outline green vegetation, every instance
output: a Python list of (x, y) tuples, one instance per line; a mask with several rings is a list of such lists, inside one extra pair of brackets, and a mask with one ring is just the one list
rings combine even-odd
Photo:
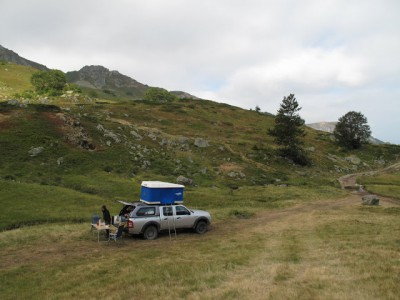
[(156, 87), (152, 87), (148, 89), (147, 89), (144, 95), (144, 100), (158, 102), (170, 102), (178, 99), (177, 98), (174, 94), (173, 94), (164, 89)]
[(33, 74), (32, 73), (31, 82), (35, 89), (38, 94), (47, 94), (55, 96), (60, 95), (66, 85), (66, 76), (62, 71), (58, 70), (52, 70), (48, 71), (38, 71)]
[[(11, 64), (0, 65), (0, 119), (0, 256), (0, 294), (2, 299), (73, 298), (134, 298), (245, 299), (332, 298), (395, 299), (399, 292), (399, 209), (395, 202), (392, 207), (361, 207), (359, 198), (339, 188), (337, 178), (347, 173), (366, 172), (383, 168), (399, 159), (400, 147), (395, 145), (369, 145), (353, 150), (339, 147), (330, 139), (330, 135), (305, 128), (304, 149), (313, 162), (305, 168), (277, 155), (278, 146), (266, 132), (276, 124), (273, 116), (210, 101), (189, 99), (169, 101), (131, 101), (101, 90), (82, 89), (82, 93), (72, 87), (63, 96), (29, 97), (28, 91), (34, 89), (29, 79), (36, 70)], [(213, 219), (212, 229), (204, 235), (181, 232), (170, 241), (169, 234), (162, 235), (156, 242), (127, 237), (120, 245), (97, 244), (97, 237), (90, 232), (90, 219), (93, 214), (100, 214), (101, 205), (106, 204), (115, 215), (121, 207), (116, 200), (137, 201), (142, 180), (158, 180), (176, 182), (179, 175), (193, 181), (185, 187), (185, 203), (190, 207), (211, 211)], [(361, 178), (361, 183), (375, 193), (380, 186), (386, 188), (381, 194), (395, 198), (399, 184), (398, 170), (377, 176)]]
[(340, 117), (335, 127), (334, 135), (337, 140), (338, 144), (351, 149), (356, 149), (360, 148), (363, 144), (367, 143), (371, 135), (371, 131), (369, 125), (367, 124), (367, 120), (365, 116), (359, 112), (351, 111)]
[(369, 191), (375, 194), (393, 198), (400, 199), (400, 172), (396, 171), (391, 173), (379, 173), (375, 175), (369, 176), (364, 176), (358, 179), (358, 183), (362, 185)]
[[(112, 298), (119, 299), (131, 294), (138, 298), (151, 298), (230, 299), (235, 298), (246, 299), (331, 298), (337, 296), (355, 299), (395, 299), (398, 294), (398, 283), (400, 276), (398, 259), (400, 210), (379, 207), (341, 206), (351, 200), (316, 203), (311, 210), (303, 206), (290, 210), (271, 212), (264, 211), (251, 218), (235, 218), (228, 222), (216, 221), (210, 231), (203, 235), (181, 233), (170, 241), (168, 234), (164, 234), (154, 241), (126, 238), (119, 246), (112, 244), (97, 244), (97, 237), (90, 232), (88, 224), (64, 224), (44, 225), (33, 226), (0, 233), (0, 252), (2, 256), (0, 276), (2, 283), (0, 290), (3, 299), (62, 298)], [(335, 209), (329, 209), (329, 205), (340, 205)]]
[(6, 99), (10, 97), (16, 93), (20, 93), (27, 90), (34, 90), (30, 80), (32, 74), (37, 71), (33, 68), (17, 65), (9, 63), (5, 63), (0, 66), (0, 99)]
[(296, 99), (292, 93), (288, 97), (284, 97), (275, 119), (275, 126), (269, 130), (269, 134), (275, 138), (274, 141), (282, 147), (278, 150), (282, 156), (290, 159), (297, 164), (305, 166), (310, 165), (310, 161), (302, 148), (303, 142), (301, 138), (305, 137), (304, 125), (304, 121), (297, 112), (301, 110)]

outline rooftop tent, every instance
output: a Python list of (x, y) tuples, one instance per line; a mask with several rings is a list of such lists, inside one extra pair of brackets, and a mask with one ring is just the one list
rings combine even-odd
[(141, 190), (140, 201), (150, 204), (161, 204), (166, 205), (172, 204), (183, 203), (183, 194), (184, 186), (182, 185), (164, 182), (156, 181), (143, 181), (141, 186)]

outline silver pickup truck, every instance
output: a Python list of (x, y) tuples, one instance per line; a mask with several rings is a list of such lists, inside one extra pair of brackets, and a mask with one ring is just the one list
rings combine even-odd
[(145, 239), (150, 240), (156, 239), (160, 231), (168, 231), (173, 232), (178, 229), (182, 229), (186, 228), (191, 229), (200, 234), (205, 233), (208, 229), (208, 227), (211, 223), (211, 217), (209, 213), (205, 211), (188, 209), (183, 205), (160, 205), (140, 204), (142, 205), (135, 206), (133, 210), (130, 214), (126, 225), (129, 234), (143, 234)]

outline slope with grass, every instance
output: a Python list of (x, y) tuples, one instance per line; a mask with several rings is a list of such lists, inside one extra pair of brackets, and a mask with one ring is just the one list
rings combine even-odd
[[(254, 299), (310, 298), (315, 299), (395, 299), (399, 293), (398, 282), (400, 278), (399, 251), (399, 201), (382, 199), (380, 207), (362, 207), (360, 196), (341, 189), (336, 178), (351, 173), (366, 173), (381, 169), (399, 159), (400, 147), (393, 145), (370, 145), (352, 152), (337, 147), (331, 140), (329, 134), (307, 129), (305, 146), (314, 164), (310, 167), (299, 167), (277, 156), (272, 138), (267, 135), (267, 129), (275, 124), (272, 116), (206, 100), (181, 99), (171, 103), (159, 103), (121, 99), (101, 99), (72, 90), (59, 97), (46, 97), (24, 92), (31, 89), (30, 78), (35, 69), (5, 63), (0, 65), (0, 138), (0, 256), (0, 295), (2, 299), (71, 298), (121, 298)], [(126, 237), (121, 245), (97, 244), (97, 238), (89, 231), (91, 215), (98, 213), (101, 205), (106, 204), (114, 215), (121, 207), (115, 200), (133, 201), (138, 199), (142, 180), (159, 180), (175, 182), (180, 175), (189, 179), (185, 189), (185, 203), (190, 207), (209, 210), (214, 218), (210, 232), (202, 236), (183, 231), (171, 240), (167, 234), (154, 241)], [(394, 198), (398, 193), (398, 169), (392, 168), (388, 172), (358, 179), (368, 190)]]
[[(133, 201), (138, 199), (140, 185), (142, 180), (159, 180), (176, 182), (178, 177), (188, 178), (187, 189), (195, 193), (198, 188), (208, 189), (210, 199), (218, 198), (218, 194), (239, 189), (249, 189), (249, 193), (263, 187), (270, 189), (272, 194), (279, 190), (294, 198), (290, 189), (316, 192), (323, 196), (339, 188), (336, 178), (349, 172), (374, 170), (399, 158), (400, 147), (393, 145), (369, 145), (360, 150), (349, 152), (336, 146), (331, 140), (329, 134), (307, 129), (305, 146), (313, 162), (312, 167), (299, 167), (276, 155), (276, 146), (266, 130), (274, 124), (273, 116), (207, 100), (183, 99), (167, 103), (158, 103), (146, 101), (108, 100), (91, 97), (75, 90), (67, 91), (61, 97), (46, 97), (24, 92), (31, 89), (30, 78), (35, 69), (4, 62), (0, 67), (1, 97), (5, 100), (0, 103), (0, 179), (2, 187), (0, 193), (1, 199), (12, 199), (27, 206), (31, 203), (25, 194), (13, 194), (15, 190), (28, 190), (28, 186), (38, 190), (35, 206), (37, 210), (33, 219), (43, 221), (49, 213), (52, 201), (58, 201), (61, 208), (66, 202), (45, 191), (52, 190), (90, 201), (68, 208), (78, 213), (69, 215), (51, 214), (46, 218), (53, 221), (76, 221), (93, 212), (93, 205), (109, 204), (116, 210), (115, 200)], [(0, 216), (3, 221), (0, 230), (29, 223), (29, 218), (19, 218), (3, 211)], [(255, 208), (274, 206), (275, 197), (266, 195)], [(190, 204), (200, 207), (201, 203), (195, 196)], [(221, 211), (215, 209), (216, 214), (226, 215), (221, 204)]]

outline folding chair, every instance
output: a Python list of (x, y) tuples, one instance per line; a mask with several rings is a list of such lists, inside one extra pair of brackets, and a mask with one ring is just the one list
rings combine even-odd
[(112, 240), (116, 242), (117, 242), (117, 239), (122, 239), (123, 232), (125, 225), (124, 223), (120, 223), (116, 232), (112, 233), (110, 232), (109, 236), (108, 241)]

